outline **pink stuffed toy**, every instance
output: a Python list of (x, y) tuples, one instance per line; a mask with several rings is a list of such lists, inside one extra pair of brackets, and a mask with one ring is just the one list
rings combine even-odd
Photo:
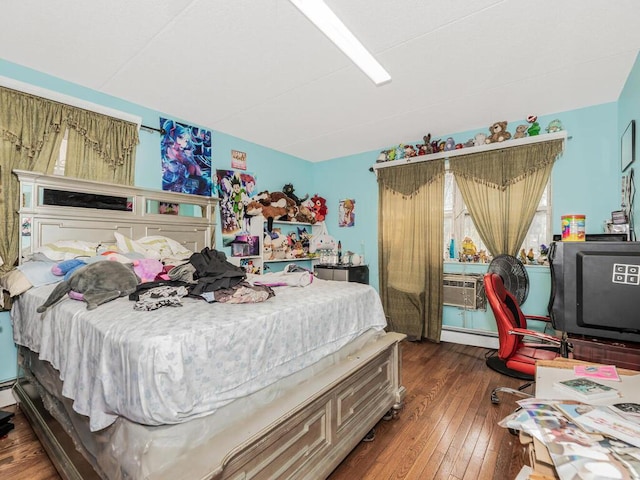
[(163, 264), (158, 260), (147, 258), (139, 259), (132, 262), (134, 271), (139, 278), (141, 283), (151, 282), (155, 280), (157, 276), (163, 272)]

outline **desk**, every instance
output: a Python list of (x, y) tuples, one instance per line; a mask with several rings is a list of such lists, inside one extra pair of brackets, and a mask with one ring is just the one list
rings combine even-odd
[[(536, 366), (535, 398), (543, 399), (560, 399), (567, 398), (563, 392), (557, 389), (553, 385), (556, 381), (574, 378), (573, 366), (579, 364), (588, 364), (592, 365), (595, 363), (562, 358), (552, 360), (537, 361)], [(520, 433), (520, 440), (526, 447), (530, 465), (533, 473), (529, 476), (529, 480), (558, 479), (550, 454), (545, 444), (524, 433)], [(623, 369), (617, 369), (622, 381), (606, 381), (598, 379), (597, 381), (611, 386), (621, 392), (623, 398), (603, 400), (593, 403), (608, 404), (617, 403), (621, 401), (640, 403), (640, 372)]]
[[(584, 364), (594, 365), (594, 363), (562, 358), (557, 359), (538, 361), (536, 365), (535, 392), (535, 397), (543, 399), (566, 399), (570, 398), (553, 386), (554, 382), (575, 378), (573, 371), (573, 365)], [(617, 369), (622, 381), (598, 380), (595, 381), (615, 388), (621, 392), (622, 398), (604, 400), (593, 402), (595, 404), (605, 405), (621, 402), (619, 401), (640, 403), (640, 372), (626, 369)]]

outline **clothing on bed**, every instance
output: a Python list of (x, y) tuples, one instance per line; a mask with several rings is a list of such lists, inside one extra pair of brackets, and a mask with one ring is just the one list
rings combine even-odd
[(205, 292), (211, 292), (223, 288), (229, 288), (234, 286), (246, 279), (246, 274), (244, 270), (239, 267), (232, 264), (226, 260), (226, 255), (222, 252), (208, 248), (204, 248), (200, 253), (195, 253), (189, 258), (189, 262), (195, 267), (196, 272), (194, 276), (197, 280), (197, 284), (192, 289), (192, 294), (199, 295)]

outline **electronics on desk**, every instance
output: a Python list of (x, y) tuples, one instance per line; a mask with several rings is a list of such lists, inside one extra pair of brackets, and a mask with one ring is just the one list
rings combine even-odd
[(640, 342), (640, 250), (640, 242), (620, 242), (589, 241), (585, 242), (554, 242), (550, 248), (549, 257), (552, 282), (551, 297), (549, 306), (553, 327), (570, 335), (584, 335), (630, 342)]

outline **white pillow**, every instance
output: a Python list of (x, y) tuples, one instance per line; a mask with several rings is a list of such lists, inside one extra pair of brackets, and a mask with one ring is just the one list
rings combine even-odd
[(178, 242), (167, 237), (161, 236), (149, 236), (134, 240), (116, 232), (114, 233), (119, 251), (123, 253), (130, 253), (134, 252), (142, 254), (146, 257), (163, 261), (167, 259), (187, 259), (194, 253)]
[(95, 256), (98, 248), (98, 243), (75, 240), (61, 240), (53, 243), (49, 243), (36, 248), (34, 253), (41, 253), (51, 260), (58, 261), (68, 260), (80, 257)]

